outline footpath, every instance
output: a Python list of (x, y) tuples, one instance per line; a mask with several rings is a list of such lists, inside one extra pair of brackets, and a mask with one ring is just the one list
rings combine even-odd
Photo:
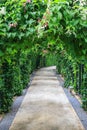
[(19, 109), (13, 121), (9, 130), (84, 130), (83, 126), (73, 108), (65, 94), (63, 89), (55, 73), (55, 67), (49, 67), (45, 68), (42, 68), (37, 71), (27, 92)]

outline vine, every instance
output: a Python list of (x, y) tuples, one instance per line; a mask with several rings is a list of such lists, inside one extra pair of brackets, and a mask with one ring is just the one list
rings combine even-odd
[(37, 0), (32, 1), (28, 0), (27, 1), (23, 0), (19, 1), (19, 0), (8, 0), (0, 5), (0, 69), (0, 107), (0, 112), (4, 112), (8, 111), (11, 105), (13, 96), (15, 95), (19, 95), (22, 93), (22, 89), (28, 84), (30, 74), (33, 70), (46, 64), (45, 62), (48, 54), (53, 53), (56, 55), (58, 63), (57, 64), (58, 70), (65, 78), (65, 86), (74, 85), (74, 90), (82, 96), (83, 106), (87, 110), (87, 93), (86, 84), (87, 72), (86, 74), (87, 66), (86, 58), (87, 56), (87, 9), (86, 4), (80, 5), (81, 3), (63, 0), (60, 3), (60, 0), (56, 0), (48, 3), (46, 0), (42, 2), (41, 0), (37, 1)]

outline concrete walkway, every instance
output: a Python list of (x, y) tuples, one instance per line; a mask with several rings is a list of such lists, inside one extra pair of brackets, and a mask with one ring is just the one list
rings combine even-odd
[(40, 69), (37, 71), (35, 76), (27, 93), (17, 113), (11, 126), (9, 130), (84, 130), (84, 129), (79, 119), (71, 105), (66, 96), (61, 85), (56, 76), (55, 71), (54, 72), (55, 67), (47, 67), (49, 68), (44, 68)]

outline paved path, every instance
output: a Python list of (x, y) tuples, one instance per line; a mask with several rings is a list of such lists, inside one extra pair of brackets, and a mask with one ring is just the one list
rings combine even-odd
[(66, 96), (61, 85), (56, 76), (55, 71), (54, 72), (55, 67), (47, 67), (49, 68), (44, 68), (40, 69), (37, 71), (35, 76), (27, 93), (19, 109), (11, 126), (9, 130), (84, 130), (84, 129), (79, 119), (71, 105)]

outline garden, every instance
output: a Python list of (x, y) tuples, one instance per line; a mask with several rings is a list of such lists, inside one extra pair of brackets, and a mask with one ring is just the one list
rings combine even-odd
[(81, 97), (82, 103), (82, 107), (87, 111), (87, 1), (85, 0), (47, 0), (2, 0), (0, 3), (0, 113), (4, 113), (9, 111), (13, 101), (13, 96), (18, 96), (22, 94), (22, 90), (27, 87), (29, 82), (31, 73), (37, 69), (41, 67), (55, 65), (57, 66), (57, 73), (62, 75), (64, 78), (64, 87), (73, 86), (73, 90)]

